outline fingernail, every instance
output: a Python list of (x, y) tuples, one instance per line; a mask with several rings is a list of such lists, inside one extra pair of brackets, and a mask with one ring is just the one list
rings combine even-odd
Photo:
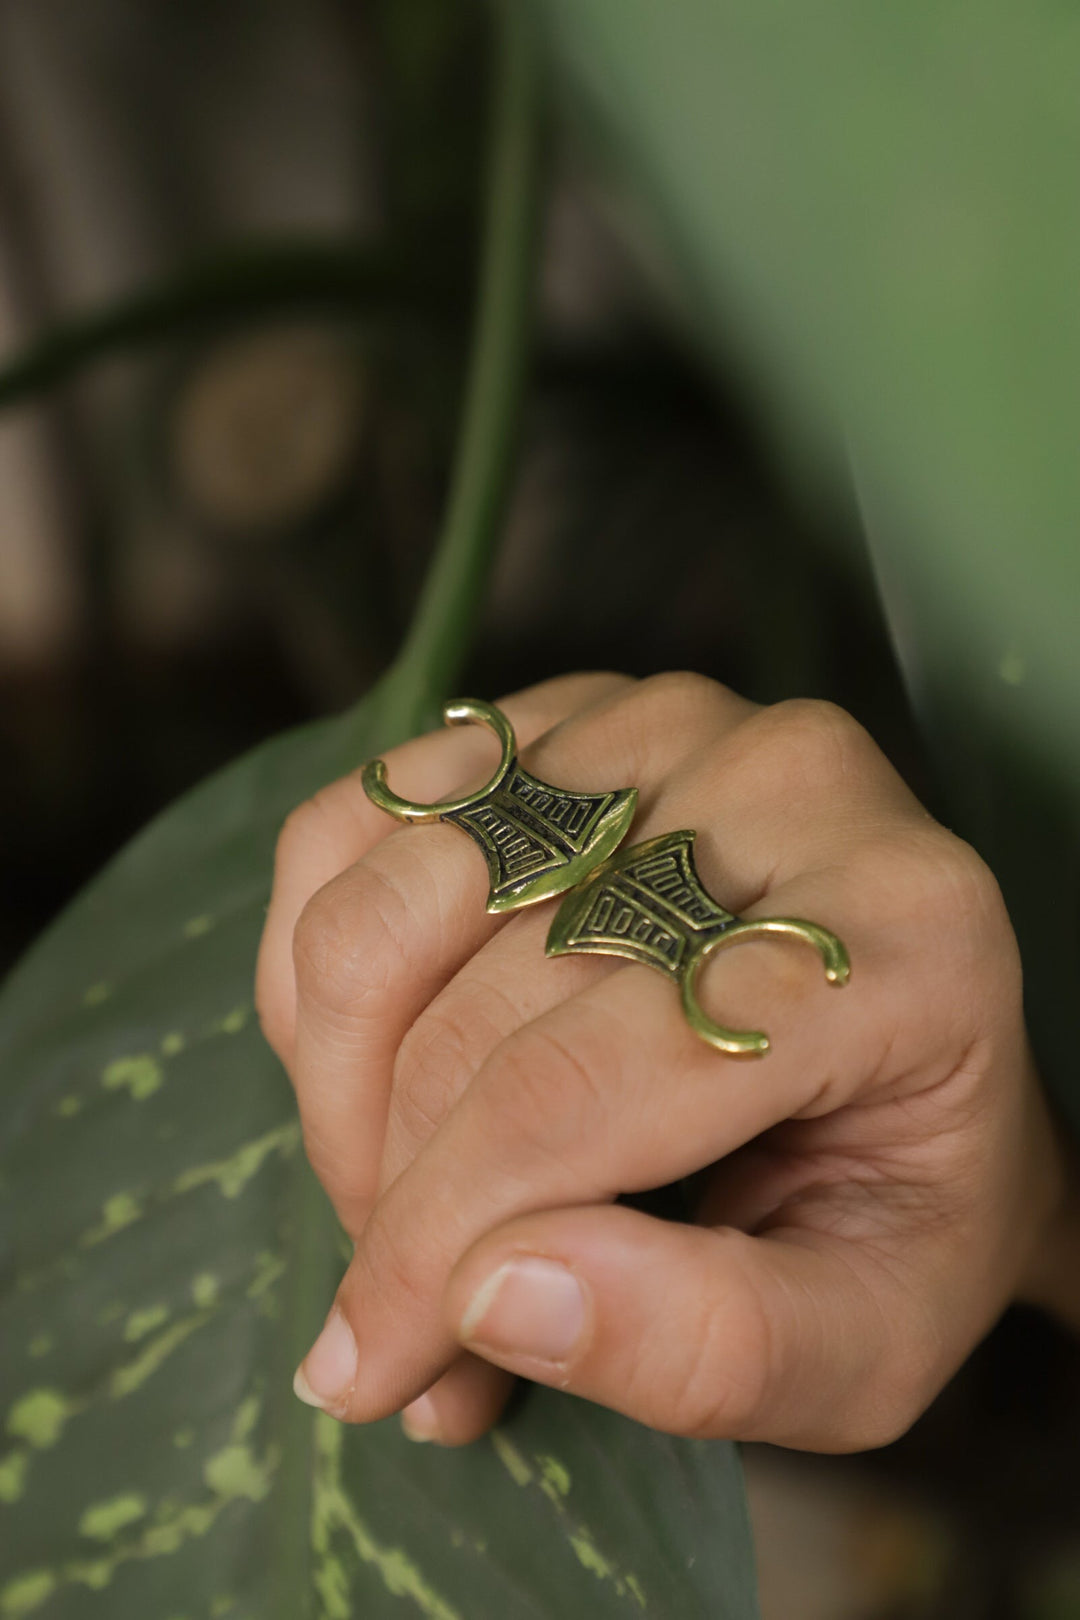
[(433, 1441), (440, 1439), (440, 1428), (436, 1406), (431, 1396), (425, 1393), (405, 1407), (401, 1413), (401, 1424), (407, 1438), (418, 1443)]
[(320, 1335), (297, 1371), (294, 1380), (294, 1393), (307, 1404), (324, 1409), (340, 1405), (355, 1383), (357, 1364), (357, 1348), (352, 1332), (341, 1311), (335, 1308), (331, 1313)]
[(538, 1257), (522, 1257), (504, 1263), (485, 1280), (475, 1292), (462, 1316), (459, 1331), (462, 1339), (506, 1355), (522, 1355), (553, 1361), (565, 1360), (578, 1341), (585, 1321), (585, 1301), (580, 1283), (564, 1265)]

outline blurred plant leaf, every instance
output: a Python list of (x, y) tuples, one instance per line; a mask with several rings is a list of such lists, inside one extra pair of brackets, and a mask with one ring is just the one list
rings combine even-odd
[(1047, 0), (921, 0), (890, 8), (846, 0), (811, 7), (788, 0), (539, 0), (595, 112), (618, 144), (678, 256), (709, 339), (729, 351), (736, 340), (790, 435), (847, 439), (898, 518), (889, 531), (890, 560), (903, 582), (906, 611), (925, 623), (924, 650), (941, 679), (973, 709), (982, 707), (1022, 753), (1038, 748), (1049, 767), (1080, 783), (1080, 734), (1074, 715), (1080, 688), (1080, 453), (1080, 214), (1075, 199), (1080, 140), (1080, 12)]
[(621, 1614), (753, 1616), (751, 1556), (737, 1466), (731, 1447), (668, 1439), (579, 1400), (535, 1388), (496, 1436), (458, 1453), (408, 1443), (395, 1420), (348, 1431), (301, 1406), (291, 1394), (291, 1372), (320, 1325), (344, 1261), (337, 1227), (304, 1159), (291, 1088), (255, 1027), (250, 986), (277, 828), (291, 805), (411, 729), (395, 718), (382, 690), (349, 715), (287, 735), (255, 751), (179, 803), (144, 833), (68, 911), (12, 978), (0, 1003), (0, 1228), (0, 1385), (5, 1393), (0, 1465), (0, 1615), (54, 1620), (162, 1616), (325, 1617), (421, 1612), (437, 1620)]

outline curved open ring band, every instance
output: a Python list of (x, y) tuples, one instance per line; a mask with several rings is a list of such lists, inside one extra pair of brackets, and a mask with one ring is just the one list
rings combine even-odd
[(638, 798), (637, 788), (591, 794), (570, 792), (541, 782), (518, 764), (516, 738), (508, 718), (493, 705), (477, 699), (459, 699), (445, 704), (442, 715), (447, 726), (477, 723), (492, 731), (501, 745), (501, 759), (488, 783), (472, 793), (428, 804), (405, 800), (388, 788), (385, 761), (375, 758), (363, 767), (362, 786), (373, 803), (402, 822), (448, 821), (462, 828), (481, 848), (488, 866), (490, 889), (486, 910), (499, 914), (565, 893), (614, 852), (630, 828)]
[(703, 1011), (697, 996), (698, 977), (707, 959), (718, 950), (761, 936), (776, 935), (798, 939), (815, 946), (823, 958), (827, 981), (840, 987), (849, 981), (851, 969), (847, 950), (837, 937), (819, 925), (799, 919), (771, 918), (743, 921), (717, 903), (702, 886), (693, 858), (694, 831), (681, 830), (635, 845), (593, 870), (576, 890), (564, 899), (549, 931), (546, 952), (550, 956), (580, 952), (618, 955), (660, 970), (679, 984), (685, 1016), (696, 1034), (718, 1050), (735, 1057), (762, 1057), (771, 1047), (765, 1032), (739, 1031), (718, 1024)]

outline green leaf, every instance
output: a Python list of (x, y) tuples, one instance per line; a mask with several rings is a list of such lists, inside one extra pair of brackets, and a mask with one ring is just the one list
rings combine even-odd
[(396, 1419), (348, 1431), (294, 1400), (290, 1375), (318, 1329), (344, 1262), (339, 1231), (305, 1163), (290, 1085), (256, 1029), (251, 984), (278, 826), (292, 805), (409, 729), (383, 687), (350, 715), (293, 733), (256, 750), (165, 813), (76, 901), (16, 972), (0, 1001), (0, 1390), (0, 1616), (63, 1620), (283, 1620), (417, 1614), (436, 1620), (696, 1615), (747, 1620), (755, 1614), (751, 1555), (736, 1457), (726, 1444), (672, 1440), (573, 1397), (534, 1388), (495, 1436), (453, 1453), (405, 1440)]
[(786, 436), (829, 450), (845, 438), (898, 520), (889, 526), (889, 561), (906, 597), (898, 635), (918, 621), (925, 652), (941, 681), (1019, 752), (1032, 752), (1080, 786), (1080, 639), (1075, 631), (1080, 591), (1080, 298), (1080, 212), (1074, 204), (1080, 135), (1080, 11), (1057, 0), (908, 0), (902, 5), (782, 0), (540, 0), (595, 115), (625, 159), (625, 169), (680, 262), (704, 332), (729, 369), (734, 344)]

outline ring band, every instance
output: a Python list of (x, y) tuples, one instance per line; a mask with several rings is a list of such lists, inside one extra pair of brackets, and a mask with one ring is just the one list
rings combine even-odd
[(494, 733), (501, 746), (501, 760), (491, 779), (477, 792), (428, 804), (402, 799), (387, 786), (385, 761), (376, 758), (363, 766), (362, 785), (373, 803), (401, 822), (426, 823), (444, 820), (460, 827), (479, 845), (487, 862), (490, 885), (486, 911), (498, 914), (542, 901), (571, 889), (614, 852), (630, 828), (638, 798), (637, 788), (590, 794), (567, 791), (541, 782), (518, 764), (516, 738), (509, 720), (497, 707), (477, 699), (458, 699), (443, 706), (445, 725), (481, 724)]
[(771, 1049), (768, 1036), (762, 1031), (738, 1031), (718, 1024), (703, 1011), (697, 996), (698, 977), (707, 959), (719, 949), (769, 935), (798, 939), (817, 948), (824, 962), (826, 980), (840, 987), (849, 981), (851, 969), (847, 950), (835, 935), (815, 923), (793, 918), (769, 918), (743, 921), (717, 903), (703, 887), (693, 859), (694, 830), (680, 830), (631, 847), (594, 869), (563, 901), (549, 931), (545, 954), (595, 953), (617, 955), (655, 968), (679, 983), (685, 1017), (695, 1033), (719, 1051), (738, 1057), (761, 1057)]

